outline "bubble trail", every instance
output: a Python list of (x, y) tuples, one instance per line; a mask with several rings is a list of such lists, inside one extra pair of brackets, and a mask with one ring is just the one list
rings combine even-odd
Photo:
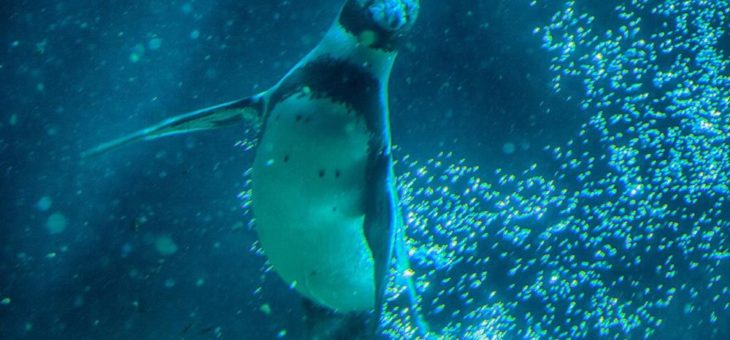
[[(396, 165), (407, 229), (407, 241), (422, 308), (436, 335), (458, 338), (628, 338), (665, 337), (727, 338), (730, 305), (729, 256), (730, 210), (727, 205), (730, 164), (730, 75), (727, 56), (730, 4), (726, 1), (663, 1), (633, 0), (617, 4), (611, 13), (593, 14), (585, 4), (567, 0), (556, 9), (547, 25), (534, 30), (543, 37), (544, 48), (551, 53), (552, 89), (557, 93), (567, 93), (584, 112), (585, 122), (568, 143), (546, 148), (560, 167), (555, 173), (547, 173), (537, 164), (524, 171), (479, 169), (447, 152), (425, 161), (402, 156)], [(413, 328), (402, 306), (390, 305), (385, 320), (391, 336), (399, 338), (413, 336)], [(396, 297), (401, 291), (394, 289), (389, 292)], [(570, 88), (577, 81), (581, 88)]]

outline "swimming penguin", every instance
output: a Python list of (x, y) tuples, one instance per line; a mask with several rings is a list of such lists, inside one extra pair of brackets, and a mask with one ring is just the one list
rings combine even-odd
[(245, 123), (259, 128), (259, 138), (252, 170), (252, 204), (255, 228), (264, 252), (278, 275), (288, 284), (316, 304), (344, 313), (374, 310), (376, 323), (384, 303), (386, 277), (393, 262), (410, 295), (414, 321), (424, 330), (428, 327), (420, 319), (403, 240), (403, 229), (393, 175), (388, 105), (388, 80), (399, 45), (416, 20), (419, 8), (419, 0), (347, 0), (334, 23), (316, 47), (287, 73), (276, 85), (260, 94), (171, 118), (151, 127), (87, 151), (85, 157), (137, 141)]

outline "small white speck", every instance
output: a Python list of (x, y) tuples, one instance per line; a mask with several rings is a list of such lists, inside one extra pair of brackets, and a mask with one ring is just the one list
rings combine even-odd
[(45, 211), (49, 210), (52, 205), (52, 200), (49, 196), (44, 196), (36, 203), (36, 207), (41, 211)]
[(169, 235), (161, 235), (155, 239), (155, 247), (158, 253), (163, 256), (168, 256), (172, 255), (177, 252), (178, 248), (177, 244), (174, 241)]
[(48, 218), (46, 222), (46, 227), (50, 234), (59, 234), (63, 232), (66, 228), (67, 224), (67, 220), (65, 216), (59, 212), (51, 214)]
[(156, 50), (159, 49), (162, 43), (162, 41), (160, 38), (154, 37), (156, 38), (152, 38), (148, 43), (148, 47), (152, 50)]
[(503, 153), (509, 155), (513, 154), (515, 152), (516, 148), (515, 144), (511, 142), (508, 142), (503, 144), (502, 149)]

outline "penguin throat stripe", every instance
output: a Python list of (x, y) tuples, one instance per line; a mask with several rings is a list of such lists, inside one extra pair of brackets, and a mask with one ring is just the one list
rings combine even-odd
[(369, 128), (375, 128), (382, 109), (380, 97), (381, 93), (381, 83), (368, 69), (345, 60), (328, 57), (323, 57), (314, 60), (302, 66), (291, 74), (272, 95), (270, 111), (278, 103), (291, 96), (296, 95), (307, 94), (316, 99), (327, 99), (344, 106), (365, 117)]

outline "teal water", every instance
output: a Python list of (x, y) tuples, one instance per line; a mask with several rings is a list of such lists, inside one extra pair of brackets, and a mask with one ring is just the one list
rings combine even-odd
[[(730, 6), (727, 1), (424, 1), (415, 31), (396, 63), (391, 82), (391, 113), (397, 172), (414, 279), (421, 294), (420, 308), (435, 333), (449, 338), (728, 338), (730, 298), (729, 179), (730, 91), (728, 17)], [(300, 338), (304, 328), (302, 300), (269, 270), (256, 243), (245, 193), (254, 140), (250, 132), (228, 129), (134, 145), (94, 161), (80, 162), (77, 154), (94, 145), (178, 113), (255, 93), (273, 83), (318, 41), (335, 16), (341, 1), (159, 1), (138, 5), (113, 2), (7, 2), (3, 4), (0, 100), (0, 257), (0, 337), (38, 339), (219, 338), (223, 339)], [(388, 304), (387, 333), (397, 339), (413, 336), (412, 324), (401, 305)]]

